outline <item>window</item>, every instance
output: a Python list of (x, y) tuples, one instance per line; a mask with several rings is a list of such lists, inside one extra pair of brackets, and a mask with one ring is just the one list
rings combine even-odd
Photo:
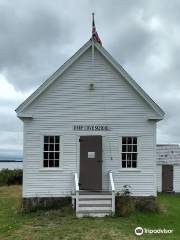
[(122, 168), (136, 168), (137, 166), (137, 137), (122, 137)]
[(59, 167), (60, 153), (60, 137), (58, 136), (44, 136), (44, 142), (43, 159), (43, 167), (48, 168), (55, 167)]

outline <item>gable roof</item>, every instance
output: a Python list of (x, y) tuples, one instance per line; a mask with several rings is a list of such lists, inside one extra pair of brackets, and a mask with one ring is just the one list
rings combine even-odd
[(63, 72), (69, 68), (74, 62), (94, 44), (94, 46), (117, 71), (121, 74), (124, 78), (133, 88), (145, 101), (152, 109), (156, 112), (157, 116), (149, 116), (149, 119), (154, 120), (162, 120), (165, 113), (148, 95), (130, 76), (122, 67), (121, 65), (117, 63), (107, 51), (100, 45), (90, 40), (82, 46), (71, 58), (67, 61), (51, 76), (33, 93), (15, 110), (17, 114), (18, 117), (30, 117), (32, 116), (21, 115), (21, 113), (42, 93), (59, 77), (63, 74)]

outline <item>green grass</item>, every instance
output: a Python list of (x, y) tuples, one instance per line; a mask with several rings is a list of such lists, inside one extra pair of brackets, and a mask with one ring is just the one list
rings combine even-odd
[(154, 229), (161, 228), (174, 229), (174, 233), (169, 235), (163, 234), (150, 235), (144, 234), (140, 239), (180, 239), (180, 196), (174, 195), (168, 195), (162, 194), (158, 196), (159, 201), (162, 209), (161, 213), (157, 214), (151, 213), (143, 213), (137, 212), (127, 218), (109, 217), (98, 219), (89, 218), (77, 219), (71, 209), (44, 211), (40, 211), (32, 213), (23, 214), (18, 211), (20, 206), (21, 186), (11, 186), (9, 187), (0, 187), (0, 240), (37, 240), (56, 240), (60, 239), (71, 240), (108, 240), (113, 239), (111, 240), (139, 239), (139, 238), (134, 235), (134, 231), (135, 227), (140, 226), (147, 228)]

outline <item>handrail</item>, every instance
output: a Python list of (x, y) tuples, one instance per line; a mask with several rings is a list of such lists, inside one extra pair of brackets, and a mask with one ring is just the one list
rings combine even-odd
[(110, 170), (109, 175), (111, 187), (111, 190), (114, 191), (115, 191), (115, 187), (112, 173)]
[(75, 187), (75, 191), (79, 191), (79, 186), (77, 173), (74, 173)]
[(76, 202), (76, 212), (78, 212), (79, 208), (78, 210), (79, 206), (79, 184), (78, 177), (77, 173), (74, 173), (75, 188)]
[(112, 171), (109, 171), (109, 178), (110, 182), (109, 187), (111, 189), (112, 193), (112, 212), (114, 215), (115, 211), (115, 187), (113, 177)]

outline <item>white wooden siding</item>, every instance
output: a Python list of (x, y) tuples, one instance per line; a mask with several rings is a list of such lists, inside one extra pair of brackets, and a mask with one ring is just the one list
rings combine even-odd
[(158, 192), (162, 192), (162, 165), (157, 165), (156, 169), (157, 177), (157, 190)]
[(174, 170), (173, 174), (174, 172), (173, 177), (173, 181), (174, 191), (178, 193), (180, 193), (180, 165), (174, 165), (174, 169), (172, 170)]
[[(116, 191), (120, 191), (125, 184), (131, 184), (133, 195), (145, 196), (152, 195), (156, 195), (156, 157), (155, 153), (156, 139), (155, 133), (156, 125), (154, 121), (147, 121), (148, 116), (155, 114), (144, 101), (103, 57), (95, 49), (95, 54), (94, 67), (92, 72), (92, 66), (91, 51), (88, 50), (58, 79), (28, 107), (24, 113), (33, 115), (33, 120), (24, 120), (24, 163), (24, 182), (23, 197), (44, 196), (66, 196), (71, 194), (72, 186), (72, 172), (79, 171), (79, 136), (83, 134), (88, 135), (96, 134), (103, 135), (103, 190), (108, 189), (108, 171), (112, 170), (115, 182)], [(42, 169), (41, 165), (42, 159), (42, 149), (41, 136), (45, 133), (50, 132), (63, 135), (63, 160), (62, 166), (59, 170)], [(138, 136), (139, 146), (138, 169), (133, 171), (121, 169), (120, 140), (123, 135)], [(73, 131), (73, 126), (78, 124), (104, 124), (110, 126), (110, 131), (106, 132), (77, 132)], [(95, 85), (95, 91), (90, 91), (88, 85), (93, 82)]]

